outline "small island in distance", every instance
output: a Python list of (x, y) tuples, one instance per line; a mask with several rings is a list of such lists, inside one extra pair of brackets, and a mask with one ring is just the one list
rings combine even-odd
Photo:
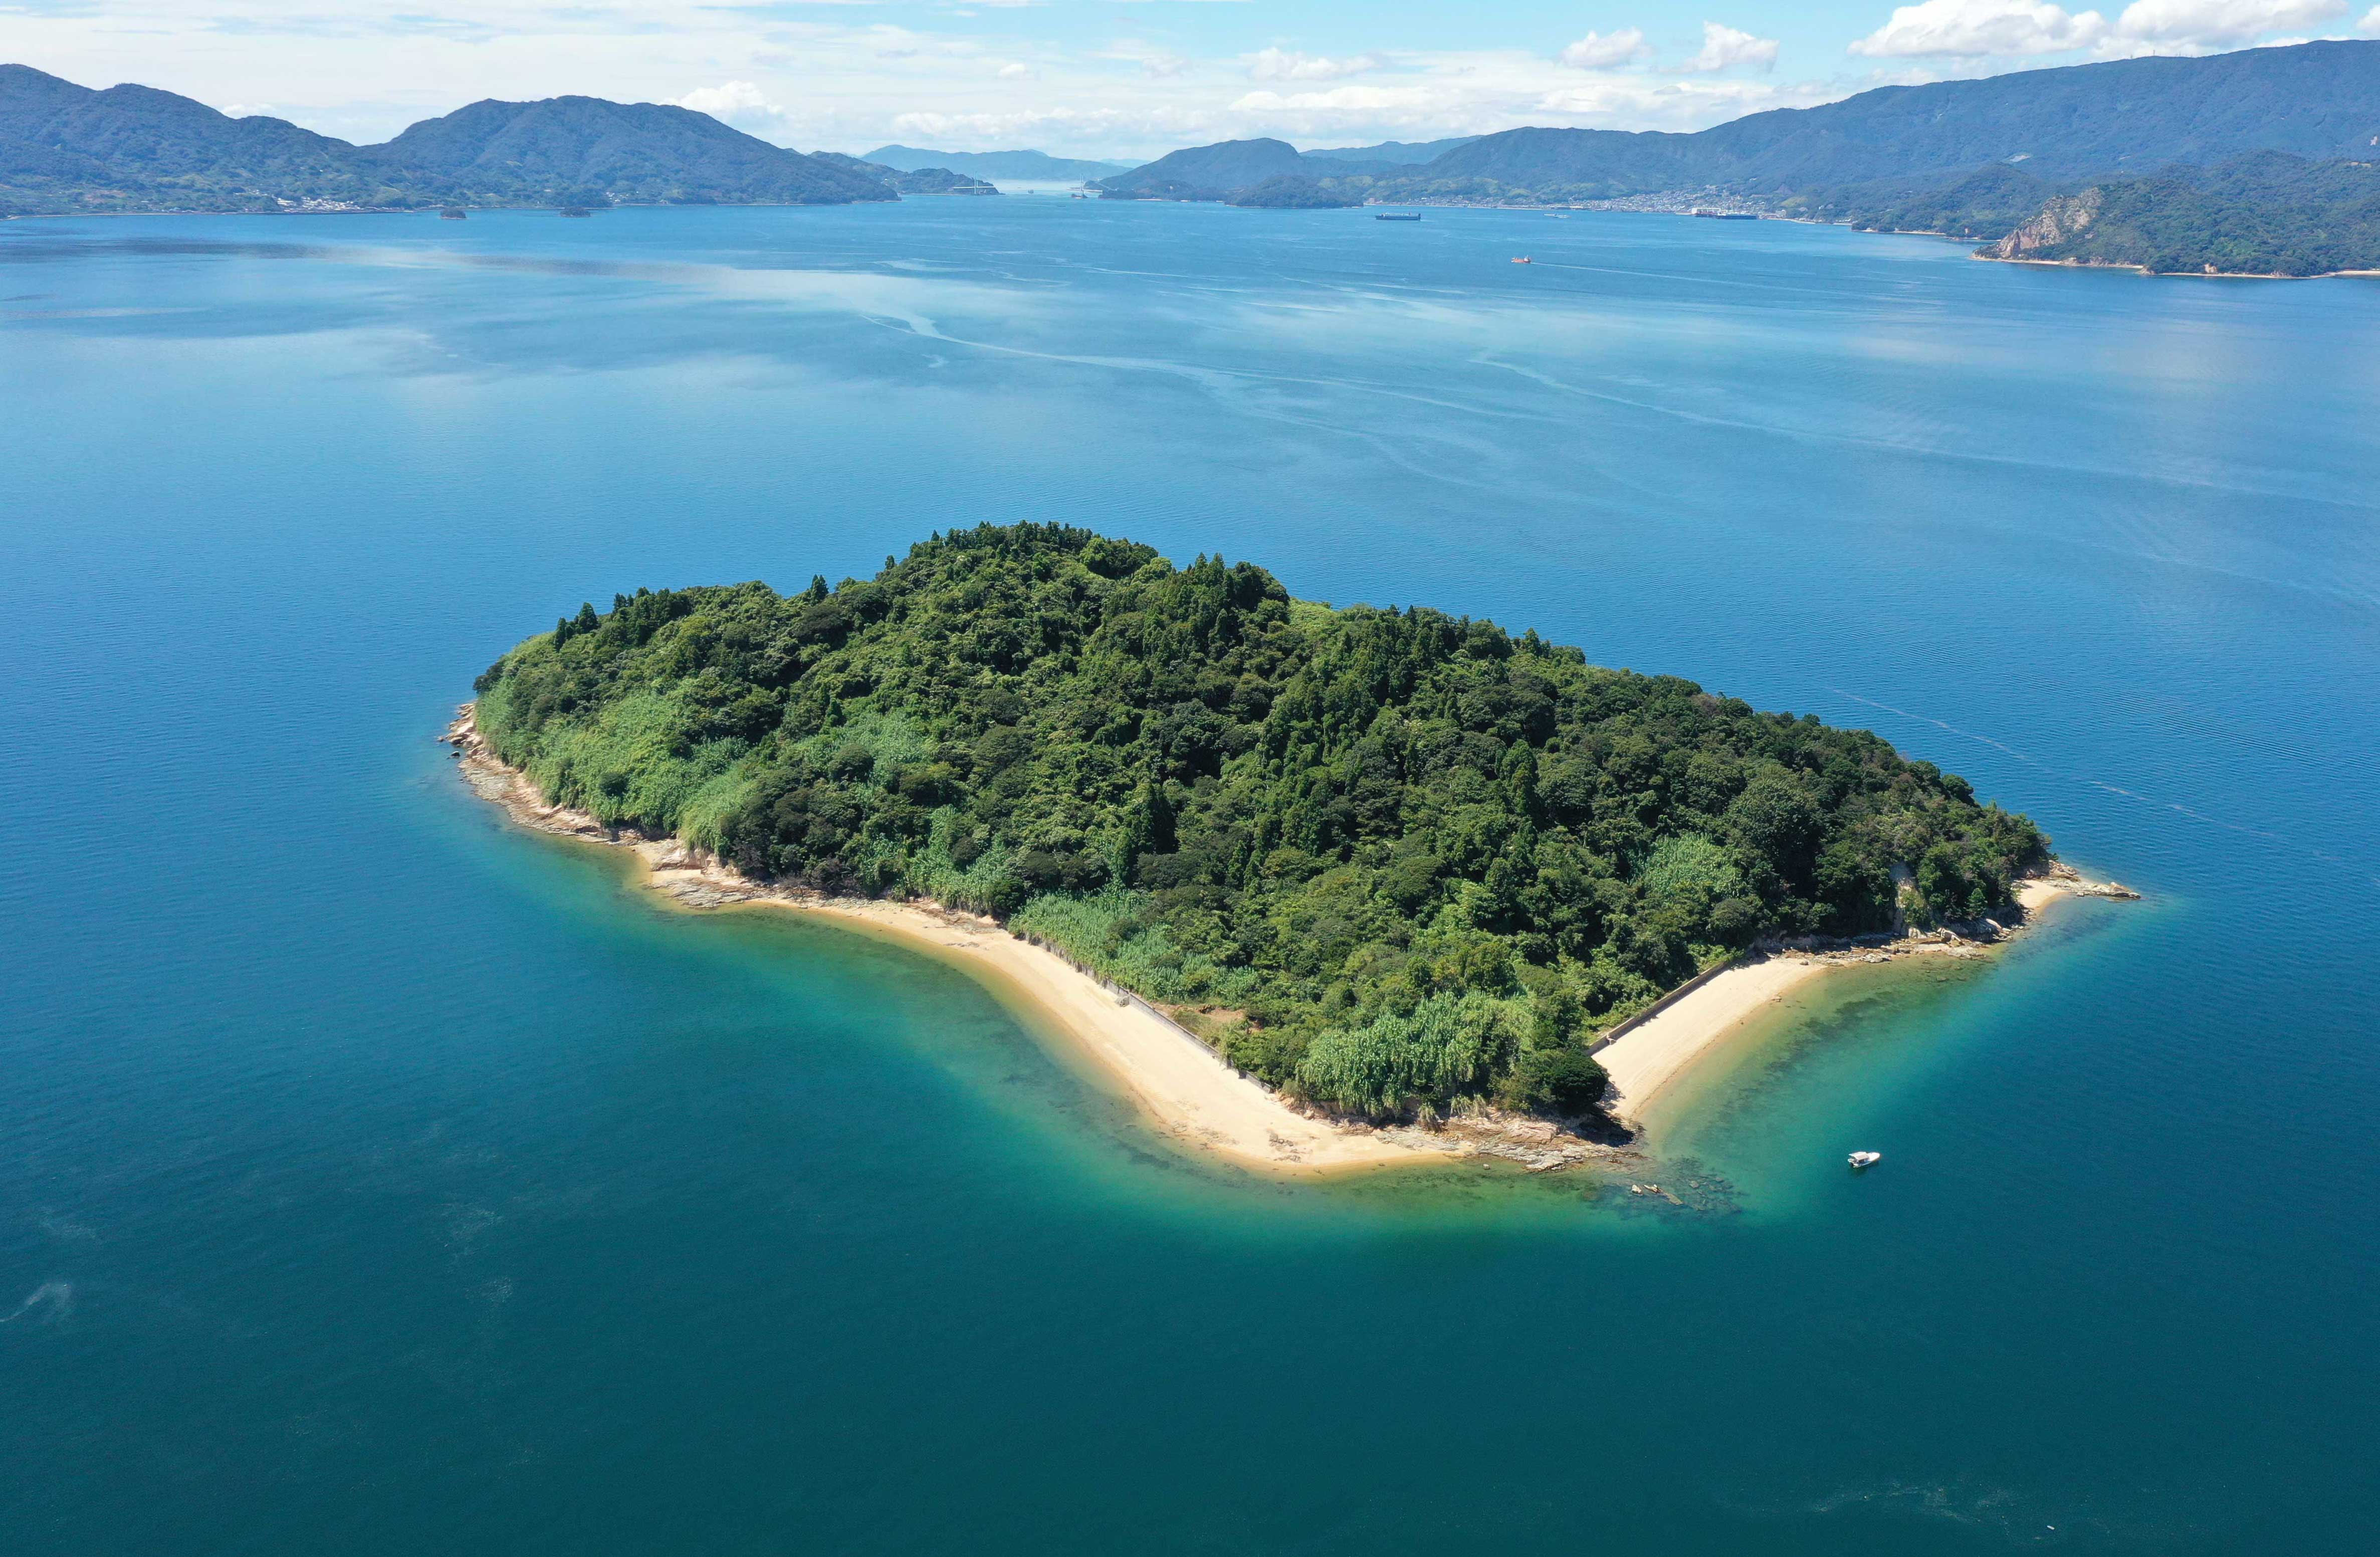
[(937, 534), (872, 578), (781, 595), (761, 583), (647, 591), (565, 617), (491, 665), (454, 736), (517, 815), (641, 841), (714, 904), (739, 882), (823, 904), (931, 902), (968, 946), (995, 921), (1174, 1021), (1244, 1077), (1325, 1120), (1435, 1122), (1465, 1111), (1605, 1125), (1608, 1077), (1594, 1052), (1608, 1033), (1753, 949), (1791, 938), (1884, 939), (2008, 913), (2022, 878), (2056, 869), (2040, 829), (1873, 735), (1755, 709), (1681, 679), (1594, 667), (1580, 651), (1439, 611), (1333, 607), (1295, 600), (1261, 566), (1205, 556), (1179, 568), (1145, 545), (1053, 524)]

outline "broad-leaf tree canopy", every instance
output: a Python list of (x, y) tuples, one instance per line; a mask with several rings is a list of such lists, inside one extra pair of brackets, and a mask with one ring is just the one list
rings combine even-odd
[(1071, 528), (1029, 524), (937, 535), (875, 577), (781, 595), (759, 582), (617, 596), (608, 614), (587, 607), (508, 653), (480, 679), (479, 728), (552, 797), (614, 823), (712, 848), (747, 872), (842, 893), (917, 894), (995, 915), (1190, 1018), (1230, 1061), (1267, 1082), (1332, 1107), (1381, 1117), (1442, 1109), (1469, 1097), (1562, 1115), (1591, 1106), (1603, 1079), (1584, 1048), (1593, 1035), (1742, 945), (1778, 933), (1853, 934), (1985, 911), (2046, 848), (2029, 820), (1976, 802), (1966, 782), (1900, 756), (1876, 736), (1755, 710), (1683, 680), (1594, 667), (1578, 651), (1444, 613), (1298, 602), (1261, 566), (1205, 557), (1178, 568), (1147, 546)]

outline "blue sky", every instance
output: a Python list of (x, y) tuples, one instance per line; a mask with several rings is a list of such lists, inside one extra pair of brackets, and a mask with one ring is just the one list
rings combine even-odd
[(1491, 7), (1427, 0), (693, 0), (540, 4), (534, 0), (0, 0), (0, 55), (97, 87), (128, 79), (183, 92), (234, 113), (269, 113), (353, 140), (382, 140), (413, 121), (483, 97), (530, 98), (569, 92), (696, 106), (767, 139), (801, 148), (862, 151), (888, 140), (968, 151), (1031, 145), (1063, 153), (1136, 160), (1182, 145), (1269, 134), (1306, 146), (1439, 138), (1536, 124), (1689, 130), (1764, 108), (1815, 104), (1875, 86), (2156, 53), (2202, 53), (2315, 37), (2380, 37), (2380, 5), (2365, 0), (2142, 0), (2094, 8), (2037, 0), (1924, 0), (1918, 5), (1718, 0), (1692, 6), (1513, 0)]

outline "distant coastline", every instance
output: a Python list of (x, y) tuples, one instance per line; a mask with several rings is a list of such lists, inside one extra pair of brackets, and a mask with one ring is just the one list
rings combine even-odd
[[(1979, 249), (1969, 258), (1990, 262), (2062, 269), (2089, 269), (2129, 272), (2147, 278), (2176, 279), (2307, 281), (2336, 278), (2380, 276), (2380, 269), (2344, 269), (2301, 274), (2275, 272), (2190, 271), (2161, 271), (2130, 262), (2072, 259), (2037, 259), (2010, 255), (2000, 255)], [(1913, 234), (1905, 236), (1944, 237), (1937, 234)]]
[[(1488, 1111), (1450, 1118), (1434, 1128), (1366, 1124), (1299, 1106), (1227, 1064), (1206, 1042), (1140, 996), (1102, 980), (1047, 946), (1014, 933), (990, 918), (926, 902), (826, 894), (752, 879), (684, 841), (606, 827), (589, 813), (551, 804), (526, 773), (498, 759), (476, 727), (473, 705), (464, 704), (444, 735), (467, 784), (525, 828), (624, 847), (639, 860), (645, 887), (688, 908), (770, 907), (815, 916), (933, 955), (967, 973), (1113, 1083), (1162, 1137), (1264, 1174), (1309, 1176), (1488, 1158), (1542, 1171), (1588, 1165), (1624, 1168), (1639, 1158), (1631, 1145), (1585, 1140), (1545, 1121)], [(1624, 1128), (1641, 1128), (1646, 1108), (1675, 1083), (1725, 1049), (1787, 992), (1828, 971), (1916, 955), (1985, 956), (2050, 904), (2070, 895), (2137, 896), (2056, 864), (2022, 882), (2006, 924), (1986, 920), (1978, 937), (1940, 931), (1831, 950), (1805, 941), (1705, 975), (1613, 1032), (1595, 1052), (1610, 1077), (1609, 1116)]]

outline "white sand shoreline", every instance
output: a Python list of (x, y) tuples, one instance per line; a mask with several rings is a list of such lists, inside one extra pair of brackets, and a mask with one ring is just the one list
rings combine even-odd
[(822, 896), (759, 884), (673, 840), (614, 835), (589, 814), (548, 805), (526, 778), (485, 750), (467, 711), (448, 733), (473, 788), (532, 829), (625, 846), (642, 862), (647, 886), (694, 908), (761, 907), (811, 915), (898, 941), (962, 967), (1048, 1036), (1058, 1037), (1123, 1092), (1159, 1134), (1257, 1171), (1311, 1175), (1498, 1154), (1495, 1142), (1412, 1130), (1382, 1130), (1302, 1113), (1255, 1080), (1234, 1071), (1198, 1039), (1136, 998), (1112, 990), (1054, 952), (1014, 935), (990, 918), (915, 903)]
[[(528, 828), (622, 846), (640, 860), (647, 887), (695, 909), (770, 908), (811, 915), (899, 942), (951, 963), (978, 980), (1046, 1038), (1057, 1040), (1115, 1087), (1160, 1136), (1263, 1174), (1311, 1175), (1494, 1156), (1542, 1170), (1633, 1155), (1560, 1133), (1549, 1123), (1490, 1114), (1451, 1121), (1439, 1129), (1381, 1128), (1306, 1112), (1225, 1064), (1205, 1042), (1135, 995), (1111, 986), (1049, 948), (1014, 935), (991, 918), (923, 903), (823, 895), (755, 882), (674, 839), (650, 839), (609, 829), (587, 813), (550, 805), (526, 777), (486, 748), (467, 705), (446, 735), (473, 789)], [(1979, 943), (1944, 937), (1842, 952), (1779, 952), (1728, 968), (1679, 995), (1597, 1052), (1613, 1083), (1609, 1112), (1623, 1124), (1640, 1127), (1647, 1106), (1795, 988), (1832, 968), (1913, 955), (1985, 955)], [(2020, 904), (2029, 917), (2060, 897), (2075, 894), (2131, 895), (2061, 868), (2021, 884)]]
[[(1701, 1062), (1712, 1057), (1793, 990), (1833, 969), (1871, 965), (1910, 955), (1985, 956), (2006, 937), (1988, 942), (1930, 938), (1904, 940), (1876, 947), (1828, 953), (1779, 951), (1727, 968), (1597, 1052), (1611, 1080), (1610, 1111), (1620, 1120), (1640, 1129), (1652, 1104)], [(2133, 896), (2126, 888), (2086, 879), (2068, 867), (2018, 882), (2017, 904), (2028, 924), (2053, 903), (2070, 896)]]
[(1794, 988), (1828, 971), (1831, 964), (1816, 959), (1780, 955), (1729, 968), (1596, 1053), (1611, 1079), (1609, 1106), (1614, 1115), (1640, 1127), (1648, 1106), (1671, 1085), (1742, 1031), (1751, 1020)]

